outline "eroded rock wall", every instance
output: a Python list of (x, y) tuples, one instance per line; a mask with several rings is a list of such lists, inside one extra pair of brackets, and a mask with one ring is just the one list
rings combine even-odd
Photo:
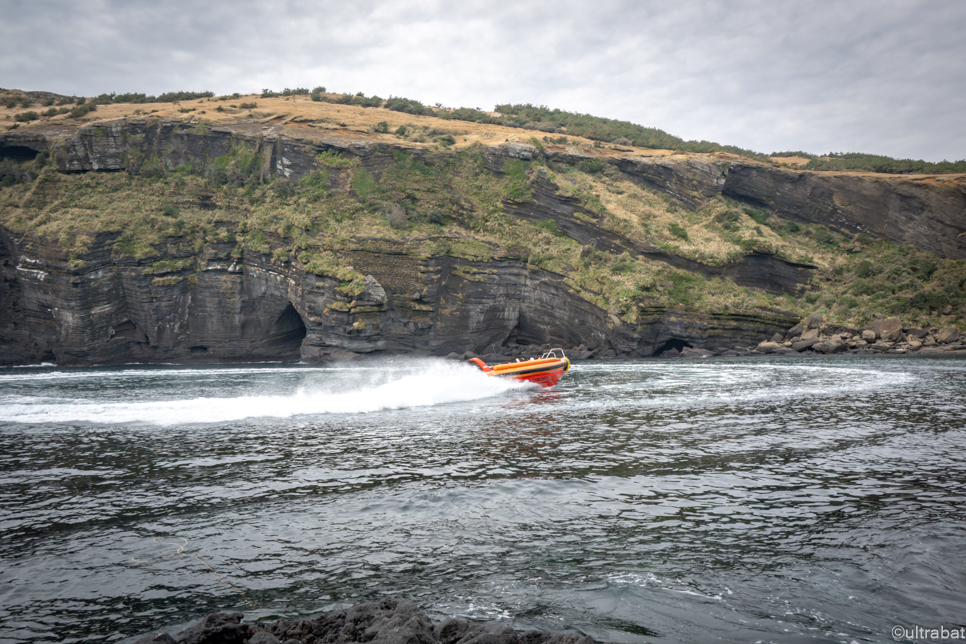
[(298, 263), (272, 261), (268, 256), (251, 252), (235, 259), (232, 244), (211, 244), (197, 258), (170, 239), (167, 264), (180, 268), (160, 269), (156, 258), (141, 261), (112, 255), (113, 234), (99, 235), (76, 269), (55, 246), (0, 230), (0, 365), (51, 361), (63, 366), (139, 362), (200, 362), (282, 360), (322, 361), (385, 352), (443, 356), (452, 353), (502, 354), (510, 350), (553, 345), (601, 356), (646, 356), (654, 353), (670, 338), (683, 338), (689, 346), (713, 348), (755, 343), (761, 335), (789, 326), (788, 318), (711, 318), (699, 321), (665, 310), (651, 312), (640, 325), (630, 326), (574, 293), (559, 275), (530, 268), (520, 260), (473, 261), (445, 256), (420, 259), (399, 253), (360, 250), (351, 255), (355, 269), (367, 275), (365, 292), (352, 298), (339, 290), (339, 280), (306, 273)]
[(722, 190), (724, 195), (767, 208), (786, 218), (809, 223), (817, 223), (850, 233), (862, 232), (899, 243), (908, 243), (949, 259), (966, 259), (966, 178), (961, 175), (911, 176), (878, 175), (867, 173), (827, 173), (780, 170), (762, 165), (732, 162), (726, 170)]

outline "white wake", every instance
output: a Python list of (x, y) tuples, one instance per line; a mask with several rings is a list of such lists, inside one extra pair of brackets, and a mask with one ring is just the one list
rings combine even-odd
[[(474, 366), (441, 360), (401, 360), (397, 359), (352, 366), (298, 370), (302, 383), (288, 385), (291, 390), (279, 392), (272, 374), (292, 376), (291, 368), (238, 370), (182, 370), (151, 373), (156, 380), (169, 379), (173, 376), (185, 379), (187, 388), (198, 391), (202, 385), (192, 387), (191, 378), (196, 377), (210, 384), (213, 374), (232, 379), (242, 375), (254, 377), (258, 381), (243, 395), (230, 395), (239, 390), (226, 383), (226, 396), (187, 396), (183, 398), (143, 401), (100, 401), (91, 398), (47, 397), (20, 394), (0, 399), (0, 422), (29, 423), (87, 422), (100, 424), (141, 423), (160, 425), (225, 422), (260, 417), (285, 417), (348, 413), (367, 413), (471, 401), (500, 395), (530, 386), (515, 381), (486, 376)], [(130, 392), (131, 397), (151, 395), (150, 384), (142, 382)], [(143, 381), (147, 372), (134, 369), (127, 372)], [(116, 382), (119, 373), (106, 374)], [(76, 379), (77, 374), (64, 374), (67, 378)], [(96, 380), (96, 372), (88, 375)]]

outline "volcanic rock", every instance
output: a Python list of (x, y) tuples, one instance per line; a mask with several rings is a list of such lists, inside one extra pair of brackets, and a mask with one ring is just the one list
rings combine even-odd
[(772, 341), (765, 341), (767, 342), (762, 342), (757, 345), (757, 352), (768, 354), (773, 353), (777, 351), (782, 348), (782, 345), (776, 342)]
[(955, 327), (950, 326), (936, 334), (936, 342), (940, 344), (949, 344), (957, 341), (960, 336), (959, 330)]
[(884, 320), (878, 321), (874, 324), (879, 338), (884, 341), (889, 342), (898, 342), (902, 337), (902, 325), (901, 320), (897, 317), (890, 317)]
[(895, 347), (893, 343), (888, 342), (880, 340), (871, 346), (872, 351), (881, 353), (883, 352), (892, 351)]
[(681, 352), (681, 357), (688, 358), (701, 358), (713, 356), (715, 354), (708, 350), (695, 347), (684, 347)]
[(796, 341), (792, 343), (791, 348), (797, 352), (801, 352), (811, 348), (819, 342), (818, 338), (810, 338), (812, 339)]
[(802, 334), (801, 339), (804, 341), (813, 340), (817, 340), (820, 336), (820, 331), (817, 329), (809, 329)]
[(811, 329), (818, 329), (822, 326), (823, 322), (822, 316), (818, 312), (814, 312), (808, 316), (804, 322), (806, 328)]
[(532, 630), (519, 634), (507, 625), (498, 623), (477, 623), (451, 618), (436, 625), (410, 600), (384, 599), (326, 613), (312, 618), (248, 624), (241, 622), (242, 613), (220, 613), (207, 616), (203, 621), (172, 637), (163, 633), (144, 637), (135, 644), (244, 644), (310, 643), (323, 642), (331, 644), (593, 644), (592, 638), (575, 634), (554, 634), (544, 631)]
[(786, 334), (786, 337), (791, 338), (798, 337), (805, 329), (805, 325), (803, 321), (799, 323), (789, 329)]
[(838, 337), (819, 342), (813, 345), (812, 349), (819, 353), (828, 354), (840, 353), (847, 350), (847, 346)]

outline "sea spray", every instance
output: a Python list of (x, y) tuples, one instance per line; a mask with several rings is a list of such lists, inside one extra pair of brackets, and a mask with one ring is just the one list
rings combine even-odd
[[(233, 421), (249, 418), (307, 416), (328, 414), (365, 413), (479, 400), (529, 388), (515, 381), (487, 376), (473, 366), (440, 359), (387, 358), (325, 366), (233, 367), (214, 371), (219, 377), (250, 382), (241, 395), (218, 397), (206, 396), (208, 388), (198, 381), (192, 389), (185, 386), (198, 371), (184, 368), (156, 369), (97, 370), (50, 372), (37, 376), (48, 382), (65, 381), (59, 396), (32, 397), (27, 390), (15, 393), (0, 399), (0, 422), (33, 423), (88, 423), (107, 424), (138, 423), (162, 426)], [(153, 379), (160, 388), (174, 388), (164, 399), (147, 401), (130, 400), (126, 396), (90, 398), (89, 391), (109, 380), (115, 382), (136, 379), (142, 387)]]

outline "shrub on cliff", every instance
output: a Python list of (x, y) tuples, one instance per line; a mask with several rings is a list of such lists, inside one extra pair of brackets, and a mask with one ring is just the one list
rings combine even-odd
[(366, 200), (376, 187), (375, 181), (369, 172), (364, 169), (360, 169), (353, 178), (352, 185), (353, 189), (361, 200)]
[(28, 183), (34, 181), (38, 175), (27, 163), (19, 163), (11, 159), (2, 159), (0, 162), (0, 187), (5, 187), (14, 185), (18, 183)]
[(767, 218), (768, 214), (756, 208), (750, 207), (744, 207), (743, 210), (749, 217), (759, 224), (765, 225)]
[(225, 155), (214, 158), (205, 170), (206, 178), (215, 185), (222, 185), (229, 184), (239, 186), (249, 186), (261, 183), (261, 169), (264, 159), (264, 155), (257, 152), (255, 148), (245, 143), (236, 142)]
[(25, 112), (19, 113), (14, 116), (14, 120), (18, 122), (28, 122), (40, 119), (40, 115), (36, 112), (32, 111)]
[(264, 98), (278, 97), (280, 96), (285, 97), (301, 95), (307, 95), (310, 93), (308, 89), (304, 88), (295, 88), (297, 89), (284, 88), (282, 92), (275, 92), (269, 89), (263, 89), (261, 95)]
[(393, 97), (386, 101), (384, 107), (390, 110), (416, 115), (435, 115), (434, 110), (425, 106), (420, 102), (415, 100), (398, 97)]
[(127, 93), (115, 95), (114, 93), (99, 95), (94, 101), (102, 104), (117, 103), (123, 103), (140, 104), (160, 102), (176, 102), (214, 97), (213, 93), (209, 91), (198, 92), (182, 91), (168, 92), (158, 96), (148, 95), (141, 93)]
[(97, 104), (93, 103), (84, 103), (86, 104), (81, 104), (74, 108), (70, 110), (68, 117), (71, 118), (80, 118), (97, 109)]
[(198, 92), (182, 91), (176, 92), (166, 92), (156, 97), (157, 102), (175, 102), (200, 99), (201, 98), (209, 98), (214, 96), (213, 92), (209, 91)]
[(533, 198), (533, 193), (526, 175), (527, 164), (519, 159), (507, 158), (504, 164), (503, 171), (507, 179), (504, 189), (504, 193), (507, 199), (520, 202), (527, 201)]
[(804, 168), (811, 170), (858, 170), (896, 174), (949, 173), (959, 173), (966, 172), (966, 160), (936, 162), (936, 163), (910, 159), (895, 159), (887, 156), (857, 153), (830, 153), (824, 157), (819, 158), (812, 155), (803, 155), (811, 158)]
[(329, 168), (322, 167), (298, 181), (299, 191), (302, 194), (310, 201), (317, 201), (325, 197), (328, 188)]
[(605, 170), (606, 164), (600, 161), (588, 159), (579, 161), (576, 165), (577, 169), (588, 174), (596, 174)]
[(277, 178), (272, 182), (271, 187), (275, 194), (284, 199), (294, 196), (296, 193), (296, 184), (288, 179), (286, 178)]
[(166, 171), (163, 163), (157, 159), (150, 159), (142, 164), (138, 170), (138, 174), (143, 177), (150, 178), (162, 178), (166, 176)]
[(458, 120), (488, 124), (499, 122), (487, 113), (477, 109), (464, 107), (446, 111), (441, 111), (436, 115), (440, 118)]
[(685, 241), (689, 241), (689, 236), (687, 231), (681, 226), (676, 222), (672, 222), (668, 225), (668, 229), (671, 234)]

